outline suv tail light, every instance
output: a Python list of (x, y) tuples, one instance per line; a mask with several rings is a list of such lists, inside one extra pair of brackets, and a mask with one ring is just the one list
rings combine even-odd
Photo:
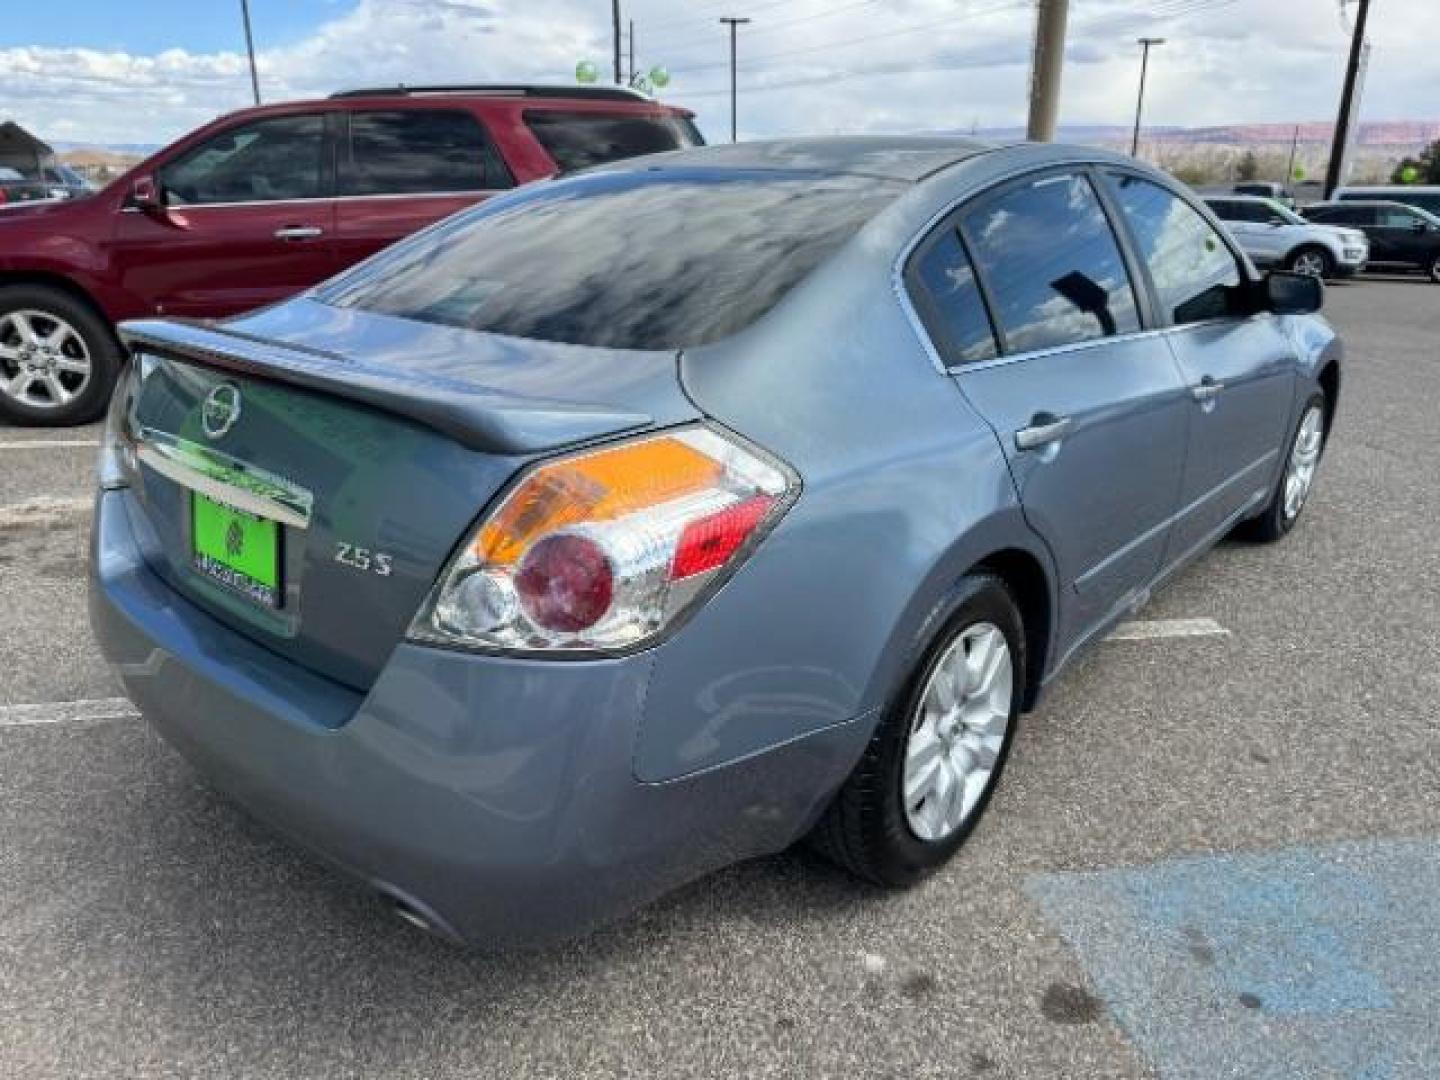
[(412, 625), (411, 639), (456, 646), (542, 652), (615, 652), (637, 646), (657, 636), (722, 583), (786, 510), (798, 491), (798, 483), (778, 465), (709, 428), (693, 427), (647, 436), (541, 463), (527, 472), (467, 540)]

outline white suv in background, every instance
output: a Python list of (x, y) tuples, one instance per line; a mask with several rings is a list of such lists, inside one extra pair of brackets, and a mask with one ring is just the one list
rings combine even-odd
[(1204, 199), (1214, 213), (1225, 223), (1242, 248), (1258, 266), (1280, 266), (1293, 271), (1323, 277), (1350, 277), (1363, 269), (1370, 256), (1368, 237), (1357, 229), (1318, 225), (1308, 221), (1274, 200), (1262, 197), (1231, 195), (1227, 196), (1208, 196)]

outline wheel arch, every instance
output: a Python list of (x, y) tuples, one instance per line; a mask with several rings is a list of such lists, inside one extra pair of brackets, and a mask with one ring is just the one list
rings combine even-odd
[(1339, 360), (1331, 356), (1324, 364), (1316, 376), (1324, 395), (1325, 421), (1324, 437), (1327, 443), (1331, 433), (1337, 409), (1341, 387), (1341, 373)]
[(91, 310), (107, 329), (117, 348), (122, 348), (110, 317), (91, 292), (73, 279), (63, 274), (40, 270), (0, 270), (0, 288), (15, 286), (35, 286), (51, 288), (64, 293)]
[(1032, 710), (1038, 700), (1050, 654), (1054, 623), (1054, 605), (1050, 578), (1040, 560), (1032, 553), (1020, 548), (1006, 548), (985, 557), (967, 571), (967, 575), (979, 572), (991, 573), (1003, 581), (1019, 608), (1025, 633), (1026, 673), (1022, 711)]

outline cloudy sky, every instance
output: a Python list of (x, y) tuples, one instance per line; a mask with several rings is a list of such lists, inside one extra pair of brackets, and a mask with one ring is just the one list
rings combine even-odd
[[(1024, 118), (1033, 0), (623, 0), (625, 15), (636, 23), (638, 67), (664, 64), (673, 74), (664, 98), (692, 107), (711, 138), (728, 135), (728, 51), (720, 14), (751, 17), (740, 38), (741, 135), (958, 129), (1019, 125)], [(112, 143), (164, 143), (220, 112), (249, 103), (239, 0), (5, 0), (0, 27), (0, 119), (13, 117), (47, 139)], [(1336, 0), (1073, 0), (1061, 123), (1128, 123), (1133, 109), (1140, 34), (1168, 38), (1153, 58), (1146, 121), (1182, 125), (1326, 120), (1335, 113), (1347, 44)], [(323, 94), (355, 84), (504, 80), (572, 81), (576, 61), (591, 58), (609, 74), (610, 0), (251, 0), (264, 96), (270, 100)], [(1434, 43), (1439, 0), (1374, 0), (1371, 20), (1374, 51), (1362, 116), (1372, 120), (1440, 120), (1440, 51)]]

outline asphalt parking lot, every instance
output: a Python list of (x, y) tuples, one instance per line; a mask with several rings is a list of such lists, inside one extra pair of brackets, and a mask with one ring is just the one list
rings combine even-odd
[(400, 923), (374, 898), (299, 855), (212, 794), (122, 703), (86, 627), (83, 558), (96, 430), (0, 432), (0, 1077), (894, 1076), (899, 1077), (1428, 1077), (1440, 1073), (1440, 753), (1433, 703), (1440, 697), (1440, 424), (1440, 287), (1396, 277), (1333, 286), (1326, 309), (1350, 346), (1341, 413), (1314, 498), (1298, 531), (1275, 548), (1227, 542), (1158, 595), (1139, 620), (1213, 620), (1177, 637), (1140, 631), (1090, 650), (1028, 721), (992, 809), (963, 853), (939, 877), (904, 895), (875, 892), (801, 852), (760, 860), (699, 882), (622, 924), (550, 953), (491, 956), (461, 953)]

